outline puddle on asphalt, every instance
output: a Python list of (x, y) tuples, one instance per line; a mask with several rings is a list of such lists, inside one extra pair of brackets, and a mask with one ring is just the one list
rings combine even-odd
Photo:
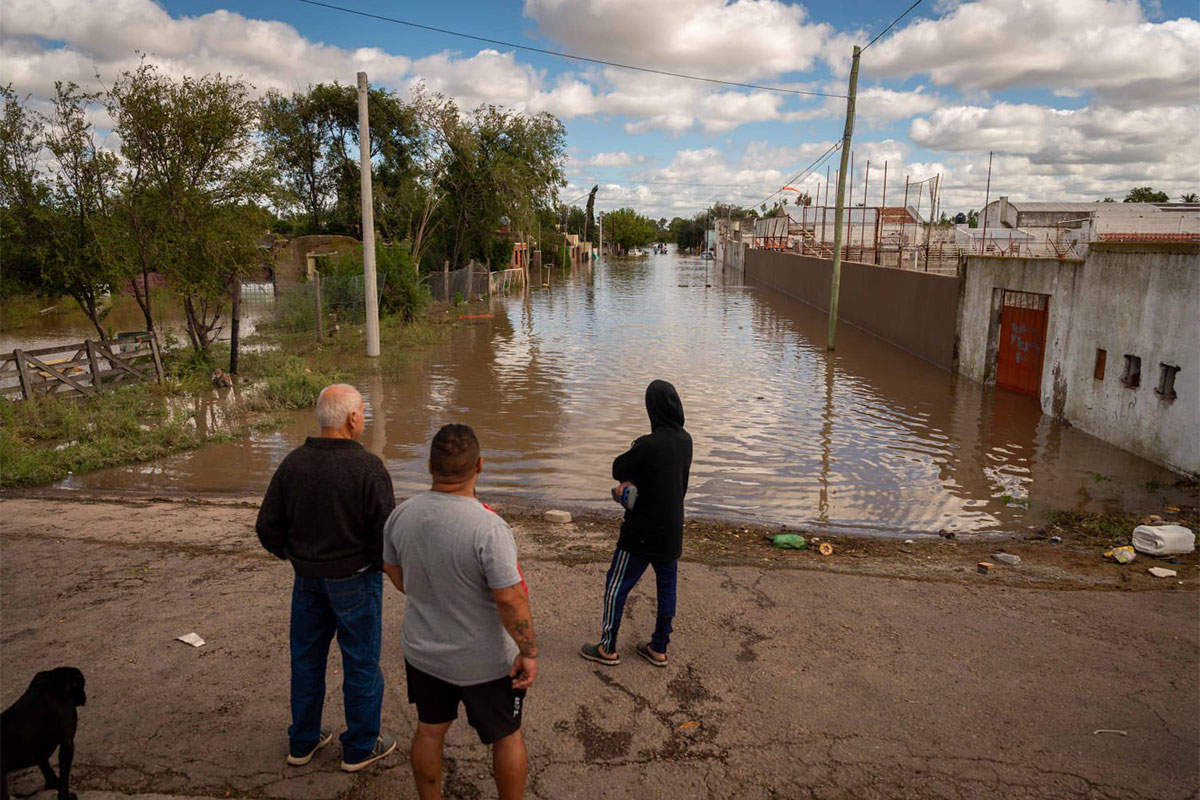
[[(712, 263), (671, 254), (602, 262), (567, 275), (551, 272), (532, 276), (530, 284), (550, 287), (494, 301), (494, 317), (457, 328), (420, 357), (349, 365), (368, 400), (369, 421), (363, 444), (385, 459), (401, 496), (426, 488), (427, 443), (440, 424), (457, 420), (474, 426), (485, 449), (481, 493), (517, 495), (546, 502), (607, 508), (611, 459), (648, 428), (641, 398), (649, 380), (664, 377), (678, 387), (696, 448), (687, 506), (692, 514), (877, 533), (1013, 530), (1042, 521), (1049, 509), (1097, 509), (1160, 496), (1175, 500), (1173, 473), (1042, 415), (1034, 399), (1002, 390), (986, 391), (849, 326), (841, 326), (836, 354), (824, 350), (825, 315), (770, 289), (727, 284)], [(310, 414), (296, 414), (285, 428), (140, 465), (73, 477), (70, 485), (88, 488), (194, 492), (262, 492), (280, 459), (314, 429)]]

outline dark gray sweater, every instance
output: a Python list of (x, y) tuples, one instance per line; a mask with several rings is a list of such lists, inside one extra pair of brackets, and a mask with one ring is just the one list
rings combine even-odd
[(260, 540), (265, 549), (280, 558), (290, 560), (297, 574), (306, 577), (340, 578), (349, 576), (366, 567), (378, 571), (382, 562), (382, 530), (395, 504), (391, 478), (380, 458), (366, 451), (358, 442), (347, 439), (308, 437), (304, 445), (290, 453), (275, 472), (260, 508), (256, 528)]

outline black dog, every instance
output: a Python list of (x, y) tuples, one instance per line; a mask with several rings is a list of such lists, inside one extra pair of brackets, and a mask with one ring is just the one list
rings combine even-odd
[[(33, 766), (39, 767), (46, 781), (45, 789), (58, 788), (58, 800), (76, 800), (76, 796), (68, 790), (77, 724), (77, 707), (86, 704), (85, 679), (79, 668), (60, 667), (37, 673), (25, 693), (0, 715), (0, 798), (9, 799), (7, 776), (9, 772)], [(56, 748), (59, 752), (60, 777), (56, 777), (48, 761)]]

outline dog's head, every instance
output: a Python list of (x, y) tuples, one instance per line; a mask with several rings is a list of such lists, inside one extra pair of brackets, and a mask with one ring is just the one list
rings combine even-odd
[(76, 667), (59, 667), (52, 670), (40, 672), (34, 677), (34, 683), (52, 687), (66, 694), (75, 706), (82, 706), (86, 704), (85, 681), (84, 674)]

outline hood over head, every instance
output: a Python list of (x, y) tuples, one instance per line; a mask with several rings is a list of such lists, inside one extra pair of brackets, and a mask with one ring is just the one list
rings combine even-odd
[(675, 387), (669, 382), (662, 380), (654, 380), (648, 385), (645, 396), (645, 402), (652, 430), (662, 427), (681, 429), (684, 423), (684, 413), (681, 401)]

